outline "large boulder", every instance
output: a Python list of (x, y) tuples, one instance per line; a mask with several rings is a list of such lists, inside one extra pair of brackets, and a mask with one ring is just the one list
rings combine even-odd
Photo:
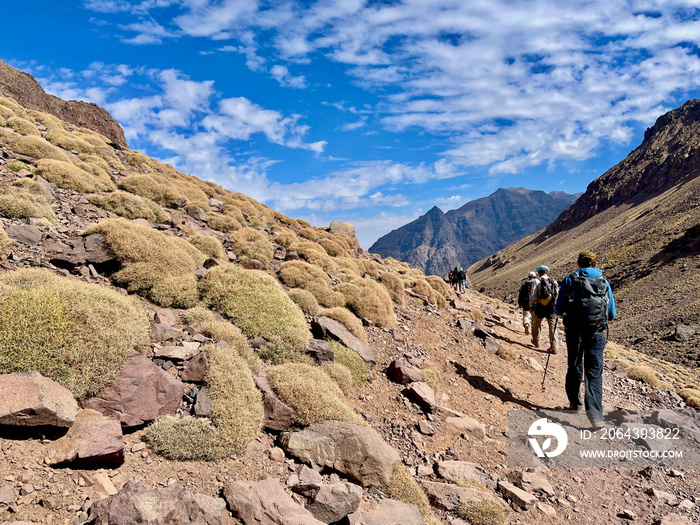
[(384, 499), (373, 509), (356, 512), (348, 516), (348, 521), (349, 525), (425, 525), (419, 509), (416, 505), (408, 504), (389, 499)]
[(344, 325), (334, 319), (325, 316), (321, 316), (313, 319), (311, 323), (311, 329), (315, 338), (322, 340), (328, 338), (338, 341), (347, 347), (357, 352), (366, 363), (374, 364), (376, 359), (371, 349), (358, 338), (351, 333)]
[(354, 226), (350, 223), (342, 221), (332, 221), (329, 226), (329, 232), (332, 234), (342, 234), (348, 237), (352, 241), (355, 246), (359, 247), (359, 243)]
[(302, 461), (339, 472), (365, 487), (375, 486), (384, 488), (389, 486), (395, 465), (400, 461), (400, 454), (384, 441), (378, 433), (372, 428), (341, 421), (325, 421), (299, 431), (283, 433), (280, 437), (281, 445), (289, 455), (296, 457)]
[(329, 485), (321, 485), (311, 501), (306, 505), (306, 509), (312, 513), (314, 517), (324, 523), (334, 523), (339, 521), (349, 514), (356, 511), (359, 507), (362, 497), (363, 489), (356, 485), (348, 482), (342, 482)]
[(323, 525), (322, 521), (316, 520), (310, 512), (294, 502), (276, 479), (268, 478), (258, 482), (239, 481), (225, 484), (223, 488), (223, 494), (226, 501), (233, 514), (245, 525)]
[(118, 420), (104, 418), (98, 411), (87, 409), (81, 411), (77, 416), (74, 424), (64, 436), (54, 442), (48, 455), (50, 466), (62, 466), (71, 465), (84, 467), (102, 465), (121, 465), (124, 461), (124, 445), (121, 425)]
[(118, 419), (125, 428), (140, 426), (163, 415), (174, 415), (181, 401), (185, 388), (183, 383), (160, 368), (144, 355), (134, 355), (123, 367), (119, 375), (111, 385), (101, 391), (97, 396), (87, 400), (84, 404), (85, 408), (93, 409), (110, 418)]
[(78, 405), (70, 391), (52, 380), (43, 376), (37, 372), (0, 375), (0, 424), (19, 426), (41, 426), (45, 425), (61, 427), (69, 427), (74, 423), (79, 411)]
[(117, 494), (95, 502), (88, 511), (88, 519), (85, 525), (129, 525), (137, 523), (144, 525), (188, 524), (209, 525), (222, 525), (222, 513), (225, 509), (225, 503), (222, 499), (189, 492), (183, 487), (177, 484), (151, 489), (136, 481), (130, 479)]

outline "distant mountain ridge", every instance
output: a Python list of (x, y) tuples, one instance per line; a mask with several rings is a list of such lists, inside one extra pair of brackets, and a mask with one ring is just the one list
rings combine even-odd
[(427, 274), (443, 275), (456, 266), (466, 267), (475, 262), (496, 252), (509, 244), (538, 230), (551, 223), (565, 209), (574, 202), (577, 196), (562, 192), (546, 192), (521, 188), (498, 189), (489, 196), (468, 202), (460, 208), (444, 213), (436, 206), (417, 219), (383, 236), (372, 245), (369, 251), (379, 254), (383, 257), (393, 257), (420, 268)]

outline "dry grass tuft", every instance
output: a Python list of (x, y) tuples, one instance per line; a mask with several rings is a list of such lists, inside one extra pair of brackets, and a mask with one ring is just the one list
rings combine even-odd
[(108, 191), (113, 191), (115, 187), (108, 175), (102, 172), (96, 171), (90, 173), (80, 168), (69, 162), (59, 160), (47, 159), (37, 161), (38, 175), (62, 188), (71, 189), (79, 192), (90, 193)]
[(331, 307), (343, 306), (345, 303), (345, 297), (340, 293), (333, 290), (331, 281), (328, 275), (321, 269), (313, 265), (303, 261), (287, 261), (281, 267), (279, 273), (280, 280), (286, 285), (293, 288), (301, 288), (312, 293), (320, 306)]
[(335, 307), (321, 310), (321, 315), (332, 318), (342, 324), (356, 337), (366, 344), (368, 343), (367, 333), (362, 324), (362, 321), (355, 316), (351, 311), (343, 307)]
[(353, 377), (351, 371), (344, 365), (338, 362), (324, 362), (321, 366), (324, 371), (334, 380), (344, 394), (346, 395), (351, 391), (353, 384)]
[(405, 303), (404, 282), (398, 275), (388, 272), (383, 272), (380, 276), (379, 281), (387, 290), (393, 302), (402, 307)]
[(61, 129), (65, 129), (65, 124), (58, 118), (53, 115), (49, 114), (39, 111), (33, 110), (29, 110), (29, 116), (34, 119), (38, 123), (43, 125), (46, 127), (55, 127)]
[(46, 133), (45, 137), (47, 141), (65, 150), (72, 151), (77, 151), (83, 154), (90, 154), (94, 152), (94, 146), (75, 133), (71, 133), (61, 129), (55, 129)]
[(336, 341), (329, 341), (329, 343), (333, 352), (335, 361), (345, 366), (350, 371), (353, 384), (358, 385), (363, 384), (367, 381), (369, 370), (368, 364), (353, 350), (348, 348)]
[(239, 230), (242, 226), (237, 220), (229, 216), (218, 213), (209, 213), (207, 220), (207, 224), (209, 228), (225, 233)]
[(360, 318), (365, 318), (371, 320), (380, 328), (395, 328), (397, 325), (391, 297), (384, 287), (378, 283), (370, 279), (359, 279), (351, 283), (342, 283), (336, 286), (337, 290), (343, 294), (347, 302), (348, 307)]
[(466, 318), (482, 323), (486, 320), (482, 311), (476, 307), (471, 307), (462, 313)]
[(317, 243), (326, 251), (329, 256), (334, 257), (345, 257), (350, 255), (346, 249), (334, 240), (328, 239), (322, 239)]
[(307, 425), (328, 420), (346, 421), (360, 425), (366, 425), (364, 419), (348, 406), (340, 388), (323, 369), (312, 365), (296, 363), (289, 363), (272, 367), (268, 372), (270, 384), (280, 399), (292, 407), (296, 413), (297, 422), (302, 425)]
[(256, 229), (247, 227), (235, 232), (232, 236), (234, 244), (231, 250), (240, 258), (246, 258), (258, 260), (263, 264), (263, 268), (268, 269), (274, 254), (274, 250), (269, 240), (266, 235)]
[(306, 290), (299, 288), (292, 288), (287, 292), (289, 296), (301, 309), (304, 314), (315, 316), (319, 315), (320, 309), (318, 302), (312, 293)]
[(155, 453), (172, 460), (179, 461), (217, 461), (225, 458), (227, 454), (216, 429), (208, 420), (198, 419), (191, 417), (177, 418), (168, 415), (157, 418), (146, 430), (142, 439), (147, 443)]
[(2, 227), (0, 224), (0, 258), (7, 257), (10, 253), (13, 246), (13, 242)]
[(457, 480), (456, 484), (461, 487), (466, 488), (470, 488), (478, 490), (482, 492), (490, 492), (490, 489), (483, 484), (480, 480), (471, 478), (465, 478)]
[(198, 235), (188, 239), (188, 241), (208, 257), (223, 260), (227, 259), (226, 253), (220, 241), (216, 237), (209, 235)]
[(12, 128), (16, 132), (22, 135), (28, 135), (41, 136), (35, 124), (26, 119), (14, 116), (6, 120), (6, 125)]
[(659, 374), (652, 368), (646, 365), (635, 365), (627, 370), (628, 377), (635, 380), (643, 381), (655, 388), (664, 389), (672, 389), (672, 386), (659, 378)]
[(277, 231), (275, 236), (273, 237), (273, 241), (287, 249), (292, 245), (297, 242), (298, 242), (298, 238), (295, 233), (290, 230), (286, 228), (280, 228), (281, 231)]
[(283, 290), (276, 279), (261, 271), (245, 270), (233, 265), (214, 267), (202, 278), (200, 285), (203, 298), (212, 309), (232, 319), (245, 335), (249, 337), (261, 336), (269, 342), (261, 349), (260, 354), (263, 359), (268, 359), (276, 363), (306, 360), (305, 351), (311, 336), (307, 328), (303, 313)]
[[(685, 401), (689, 406), (696, 408), (700, 408), (700, 389), (696, 388), (691, 388), (687, 387), (682, 389), (677, 392)], [(691, 386), (695, 385), (688, 385)]]
[(243, 334), (240, 329), (228, 321), (220, 318), (213, 312), (201, 306), (187, 310), (182, 313), (183, 320), (188, 324), (196, 324), (201, 333), (217, 342), (224, 341), (245, 361), (250, 369), (254, 372), (260, 370), (262, 365), (260, 360), (250, 346), (247, 339)]
[(310, 263), (321, 268), (324, 272), (329, 273), (337, 271), (338, 267), (332, 258), (328, 256), (328, 255), (321, 245), (314, 242), (305, 241), (301, 241), (291, 244), (288, 248), (288, 250), (297, 252), (300, 257)]
[(98, 194), (88, 195), (87, 199), (93, 204), (130, 220), (140, 218), (155, 222), (161, 223), (170, 220), (170, 215), (154, 202), (136, 195), (122, 191), (115, 191), (104, 195)]
[(137, 302), (108, 288), (60, 277), (46, 270), (24, 269), (4, 274), (0, 278), (0, 372), (5, 373), (35, 371), (53, 379), (67, 388), (78, 398), (95, 394), (115, 378), (124, 362), (131, 356), (135, 346), (147, 343), (149, 323), (145, 313)]
[(43, 217), (47, 219), (50, 224), (57, 224), (58, 220), (47, 198), (42, 186), (38, 183), (29, 179), (20, 179), (22, 182), (20, 186), (0, 186), (0, 216), (17, 219), (28, 218), (38, 218)]
[(425, 361), (421, 368), (421, 374), (423, 378), (423, 381), (427, 383), (434, 391), (436, 396), (438, 396), (440, 392), (440, 372), (436, 364), (429, 361)]
[(504, 525), (507, 521), (507, 512), (503, 506), (497, 501), (492, 498), (485, 497), (478, 500), (462, 502), (458, 508), (457, 512), (460, 517), (466, 520), (473, 525)]
[(0, 107), (3, 107), (10, 111), (14, 115), (26, 119), (28, 119), (26, 111), (22, 106), (13, 99), (6, 97), (0, 97)]
[(300, 230), (298, 235), (304, 238), (315, 242), (317, 238), (318, 237), (317, 232), (314, 228), (310, 227), (305, 227)]
[(423, 517), (427, 517), (430, 512), (430, 505), (427, 496), (404, 465), (398, 463), (394, 468), (390, 485), (387, 491), (390, 498), (409, 504), (417, 505)]
[(208, 195), (194, 183), (186, 179), (171, 177), (158, 173), (142, 174), (136, 173), (128, 176), (121, 181), (119, 186), (124, 190), (149, 199), (162, 206), (173, 208), (184, 203), (185, 206), (201, 206), (205, 211), (209, 212)]
[(496, 355), (507, 361), (512, 362), (516, 361), (519, 355), (515, 349), (511, 346), (505, 343), (504, 342), (496, 353)]
[(136, 292), (165, 307), (188, 308), (194, 306), (198, 301), (197, 278), (193, 272), (203, 263), (206, 257), (186, 240), (120, 219), (108, 219), (86, 229), (86, 233), (104, 233), (107, 242), (122, 265), (122, 269), (113, 276), (114, 281), (125, 285), (130, 292)]
[[(32, 135), (22, 136), (10, 131), (11, 135), (0, 133), (0, 142), (3, 142), (6, 147), (17, 153), (38, 159), (51, 159), (65, 161), (69, 160), (65, 153), (42, 138)], [(0, 132), (4, 131), (0, 128)]]

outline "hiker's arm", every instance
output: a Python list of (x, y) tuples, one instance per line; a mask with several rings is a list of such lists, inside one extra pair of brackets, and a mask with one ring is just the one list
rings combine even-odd
[(556, 316), (562, 316), (564, 312), (564, 308), (566, 303), (566, 296), (568, 296), (569, 280), (568, 275), (562, 282), (557, 298), (555, 309)]
[(608, 282), (608, 294), (609, 298), (608, 311), (608, 320), (612, 320), (615, 319), (616, 315), (616, 309), (614, 297), (612, 292), (612, 288)]

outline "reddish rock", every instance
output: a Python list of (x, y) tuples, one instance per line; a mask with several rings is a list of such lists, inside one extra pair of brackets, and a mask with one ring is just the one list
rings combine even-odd
[(330, 362), (334, 361), (334, 354), (328, 342), (323, 340), (315, 339), (311, 339), (307, 347), (306, 353), (312, 357), (317, 363)]
[(181, 374), (181, 378), (183, 381), (194, 382), (202, 382), (204, 381), (209, 368), (207, 352), (200, 352), (199, 354), (189, 361), (186, 368)]
[(190, 492), (183, 487), (177, 484), (151, 489), (137, 481), (131, 480), (117, 494), (95, 502), (88, 511), (88, 519), (85, 525), (123, 525), (140, 523), (146, 525), (188, 524), (207, 525), (222, 525), (222, 513), (225, 509), (225, 502), (221, 499)]
[(40, 426), (47, 425), (61, 427), (69, 427), (74, 423), (79, 411), (78, 405), (70, 391), (52, 380), (35, 372), (0, 375), (0, 424), (19, 426)]
[(329, 337), (340, 342), (345, 346), (357, 352), (367, 363), (374, 364), (376, 360), (371, 349), (358, 338), (348, 331), (346, 327), (339, 322), (328, 317), (321, 316), (314, 318), (311, 324), (311, 329), (313, 334), (316, 339), (323, 339)]
[(151, 326), (150, 331), (151, 339), (155, 342), (173, 341), (180, 338), (184, 335), (182, 330), (175, 328), (168, 324), (164, 323), (157, 323)]
[(408, 363), (405, 359), (402, 358), (395, 360), (391, 363), (386, 371), (386, 374), (389, 379), (400, 384), (407, 384), (415, 382), (419, 382), (423, 380), (422, 374), (421, 374), (419, 369)]
[(295, 411), (288, 405), (282, 402), (272, 390), (265, 372), (260, 371), (254, 374), (254, 378), (256, 385), (263, 395), (263, 401), (265, 413), (263, 423), (264, 427), (274, 430), (286, 430), (292, 427), (294, 424), (296, 416)]
[(425, 382), (420, 381), (412, 383), (404, 390), (404, 394), (423, 408), (432, 411), (437, 407), (434, 390)]
[(268, 478), (258, 482), (237, 481), (225, 484), (223, 488), (224, 498), (235, 517), (241, 520), (244, 525), (324, 525), (318, 520), (305, 508), (295, 503), (276, 479)]
[(263, 270), (263, 265), (260, 261), (252, 259), (242, 259), (239, 263), (242, 268), (249, 270)]
[(20, 243), (29, 246), (33, 246), (38, 244), (41, 242), (43, 235), (40, 229), (34, 225), (22, 224), (12, 224), (6, 228), (6, 232), (11, 238)]
[(135, 355), (127, 362), (111, 385), (104, 389), (95, 397), (88, 400), (84, 403), (85, 408), (91, 408), (108, 417), (118, 419), (126, 428), (139, 426), (151, 421), (162, 415), (175, 415), (177, 409), (184, 393), (184, 384), (179, 380), (166, 372), (143, 355)]
[(54, 442), (48, 455), (50, 459), (49, 464), (53, 466), (62, 466), (71, 465), (83, 468), (105, 464), (116, 466), (121, 465), (124, 461), (124, 447), (121, 424), (117, 420), (104, 418), (99, 412), (89, 409), (80, 411), (75, 422), (66, 435)]
[(84, 246), (87, 262), (94, 264), (101, 264), (117, 260), (116, 256), (109, 246), (104, 235), (100, 233), (96, 233), (85, 236), (84, 241)]
[(56, 266), (60, 268), (71, 269), (86, 263), (86, 253), (84, 247), (82, 237), (66, 239), (65, 242), (48, 238), (41, 245), (43, 257)]
[(419, 509), (416, 505), (408, 504), (389, 499), (384, 499), (375, 507), (371, 509), (353, 513), (348, 516), (348, 521), (349, 525), (425, 525)]

